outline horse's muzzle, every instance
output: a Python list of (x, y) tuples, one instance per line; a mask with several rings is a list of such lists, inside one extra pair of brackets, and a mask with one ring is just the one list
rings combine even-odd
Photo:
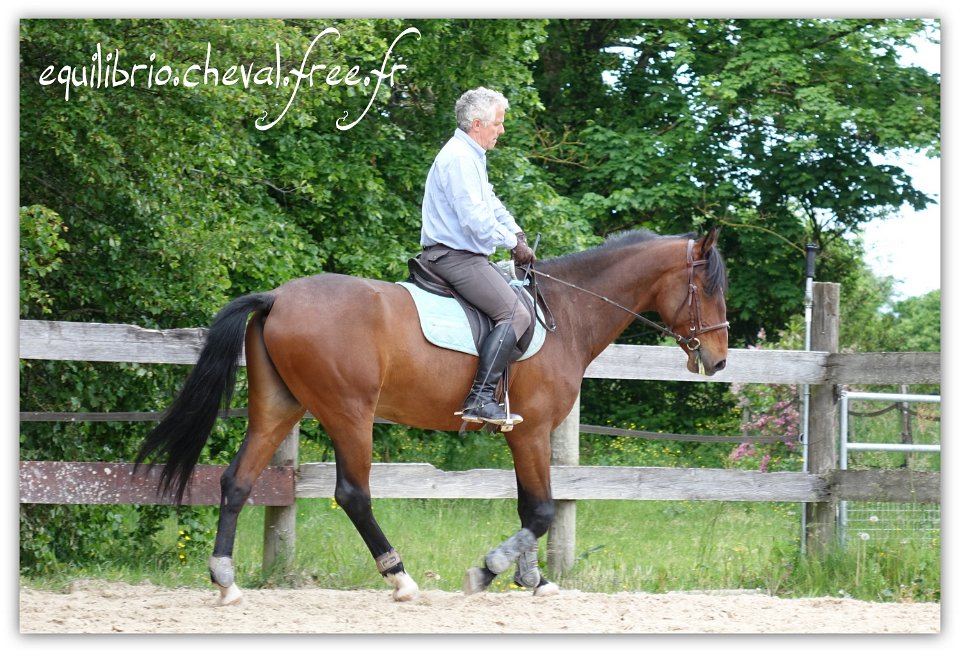
[(690, 372), (706, 376), (711, 376), (726, 368), (726, 359), (721, 359), (717, 361), (711, 361), (709, 357), (705, 356), (703, 350), (698, 349), (688, 353), (688, 357), (687, 368)]

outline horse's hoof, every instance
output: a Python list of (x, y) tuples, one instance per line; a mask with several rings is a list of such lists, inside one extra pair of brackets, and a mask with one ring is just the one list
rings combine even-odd
[(405, 572), (401, 572), (397, 574), (390, 574), (385, 576), (385, 580), (395, 588), (392, 594), (394, 600), (400, 602), (414, 601), (419, 595), (419, 588), (415, 581)]
[(471, 595), (480, 592), (485, 591), (495, 577), (493, 573), (484, 568), (475, 567), (468, 569), (464, 576), (463, 583), (463, 591), (465, 595)]
[(536, 597), (550, 597), (559, 594), (560, 590), (558, 586), (552, 582), (543, 580), (543, 583), (533, 590), (533, 595)]
[(243, 594), (235, 583), (228, 587), (218, 586), (220, 593), (218, 604), (220, 606), (236, 605), (241, 602)]

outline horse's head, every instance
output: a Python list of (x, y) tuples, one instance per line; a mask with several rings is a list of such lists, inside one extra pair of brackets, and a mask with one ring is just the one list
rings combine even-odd
[(679, 336), (678, 342), (688, 355), (687, 367), (690, 372), (711, 375), (725, 368), (728, 346), (728, 326), (726, 315), (725, 292), (727, 283), (725, 264), (716, 247), (718, 228), (712, 228), (707, 235), (697, 240), (691, 239), (685, 242), (685, 258), (677, 257), (677, 266), (670, 274), (670, 283), (665, 284), (657, 299), (660, 316), (668, 321), (673, 332)]

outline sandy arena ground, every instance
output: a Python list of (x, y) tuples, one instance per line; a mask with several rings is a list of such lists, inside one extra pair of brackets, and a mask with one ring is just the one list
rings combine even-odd
[(564, 590), (554, 597), (536, 598), (526, 591), (490, 592), (470, 596), (434, 590), (422, 591), (418, 599), (410, 603), (394, 603), (388, 590), (270, 589), (245, 591), (241, 605), (219, 608), (214, 589), (169, 589), (148, 585), (84, 581), (74, 583), (67, 594), (20, 588), (19, 627), (21, 634), (81, 633), (172, 634), (247, 633), (292, 634), (533, 634), (671, 634), (676, 633), (805, 634), (935, 634), (941, 631), (939, 603), (874, 603), (836, 598), (782, 599), (753, 593), (631, 593), (601, 594)]

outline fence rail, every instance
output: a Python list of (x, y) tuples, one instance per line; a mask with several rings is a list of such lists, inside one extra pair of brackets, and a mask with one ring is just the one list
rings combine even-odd
[[(687, 371), (684, 366), (685, 356), (679, 348), (664, 346), (639, 346), (612, 344), (587, 367), (585, 378), (609, 379), (773, 384), (866, 384), (871, 383), (936, 384), (940, 382), (940, 353), (842, 353), (729, 349), (726, 369), (708, 378)], [(199, 353), (207, 330), (201, 328), (154, 330), (128, 325), (20, 320), (20, 359), (169, 364), (194, 364)]]
[[(173, 497), (158, 492), (159, 467), (143, 467), (134, 475), (134, 465), (129, 463), (38, 461), (21, 461), (19, 465), (20, 491), (20, 502), (42, 504), (174, 504)], [(289, 506), (295, 503), (295, 468), (291, 466), (270, 466), (263, 473), (255, 486), (248, 503), (252, 505)], [(200, 464), (194, 471), (184, 499), (186, 505), (220, 505), (220, 477), (227, 466)]]
[[(904, 470), (837, 470), (826, 476), (795, 472), (762, 473), (758, 471), (610, 466), (551, 466), (551, 482), (555, 500), (686, 500), (819, 502), (872, 500), (917, 503), (939, 503), (939, 473)], [(133, 463), (89, 463), (46, 461), (20, 461), (20, 503), (59, 504), (173, 504), (173, 498), (158, 493), (158, 467), (133, 474)], [(516, 487), (513, 470), (485, 469), (446, 472), (426, 463), (374, 463), (371, 472), (371, 492), (378, 498), (443, 499), (516, 499)], [(330, 498), (334, 496), (335, 470), (334, 463), (307, 463), (296, 466), (269, 466), (258, 481), (247, 504), (267, 506), (292, 506), (297, 498)], [(227, 466), (199, 465), (192, 477), (183, 503), (193, 505), (218, 505), (220, 497), (220, 476)]]

